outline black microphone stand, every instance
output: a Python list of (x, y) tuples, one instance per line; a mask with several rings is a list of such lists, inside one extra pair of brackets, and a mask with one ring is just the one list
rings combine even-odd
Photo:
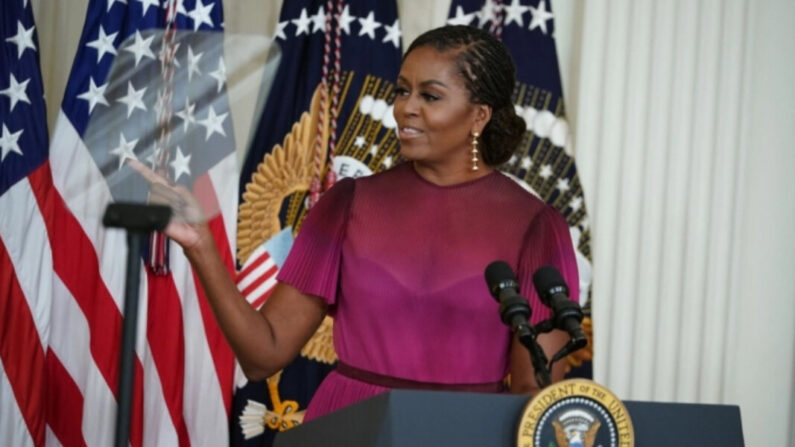
[(535, 380), (541, 390), (551, 384), (550, 368), (547, 367), (547, 359), (545, 354), (537, 342), (537, 333), (530, 325), (521, 325), (516, 331), (519, 340), (529, 352), (535, 373)]
[(518, 339), (529, 352), (532, 364), (535, 371), (535, 379), (538, 386), (542, 389), (548, 386), (551, 382), (550, 372), (547, 366), (547, 359), (545, 354), (537, 342), (537, 333), (536, 329), (527, 323), (529, 319), (531, 312), (529, 305), (526, 299), (518, 295), (514, 295), (503, 299), (500, 303), (500, 314), (503, 321), (511, 327), (516, 334)]
[(128, 443), (133, 387), (133, 369), (138, 310), (138, 302), (141, 264), (140, 256), (149, 232), (164, 230), (171, 217), (171, 207), (160, 205), (149, 205), (130, 203), (112, 203), (106, 208), (102, 223), (107, 227), (120, 228), (127, 230), (127, 243), (128, 247), (126, 272), (121, 354), (119, 366), (118, 389), (119, 394), (114, 446), (119, 447), (126, 447)]

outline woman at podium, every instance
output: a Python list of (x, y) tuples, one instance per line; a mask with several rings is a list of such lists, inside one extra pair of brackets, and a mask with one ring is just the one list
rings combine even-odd
[[(165, 233), (182, 245), (201, 281), (218, 321), (248, 378), (261, 381), (285, 367), (299, 352), (328, 313), (334, 317), (334, 345), (339, 358), (338, 369), (326, 377), (309, 406), (307, 420), (394, 388), (504, 392), (503, 379), (510, 373), (510, 392), (533, 392), (536, 386), (529, 354), (502, 323), (483, 277), (487, 264), (504, 259), (517, 274), (521, 293), (529, 299), (533, 324), (549, 317), (549, 309), (542, 304), (532, 286), (532, 274), (542, 265), (553, 265), (561, 272), (575, 298), (579, 295), (576, 262), (567, 224), (561, 215), (495, 168), (509, 160), (525, 131), (524, 121), (516, 115), (511, 101), (515, 72), (511, 56), (501, 42), (483, 30), (464, 26), (448, 26), (425, 32), (407, 49), (398, 78), (394, 111), (403, 156), (408, 162), (369, 177), (341, 180), (311, 209), (279, 274), (279, 283), (259, 312), (244, 300), (224, 267), (206, 224), (171, 224)], [(537, 338), (549, 357), (566, 343), (567, 334), (556, 330)], [(552, 380), (563, 378), (562, 364), (552, 370)]]

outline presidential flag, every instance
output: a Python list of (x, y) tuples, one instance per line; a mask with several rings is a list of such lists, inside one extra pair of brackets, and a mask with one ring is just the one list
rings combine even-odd
[[(289, 250), (307, 211), (322, 193), (341, 177), (367, 175), (389, 168), (399, 161), (395, 124), (391, 106), (394, 95), (394, 81), (399, 71), (401, 52), (401, 33), (395, 1), (337, 0), (292, 0), (283, 4), (275, 35), (282, 57), (259, 125), (242, 171), (239, 215), (237, 260), (240, 267), (238, 286), (253, 306), (260, 307), (275, 284), (275, 277)], [(235, 415), (232, 421), (234, 445), (270, 445), (275, 434), (300, 424), (309, 400), (322, 379), (333, 367), (337, 359), (331, 343), (332, 318), (327, 317), (315, 335), (292, 364), (263, 383), (248, 383), (242, 379), (235, 397)]]
[(0, 6), (0, 125), (0, 445), (9, 446), (45, 445), (46, 394), (45, 369), (48, 362), (47, 351), (50, 328), (50, 298), (53, 290), (62, 286), (52, 277), (53, 258), (47, 232), (51, 230), (47, 209), (52, 183), (47, 156), (48, 141), (45, 107), (39, 64), (37, 33), (30, 4), (25, 0), (4, 0)]
[(570, 129), (566, 117), (563, 94), (554, 38), (554, 17), (549, 0), (453, 0), (447, 23), (480, 27), (488, 30), (503, 41), (509, 49), (517, 67), (517, 78), (513, 98), (517, 114), (524, 119), (527, 130), (516, 154), (500, 169), (514, 177), (522, 184), (559, 211), (567, 220), (576, 254), (580, 280), (580, 302), (586, 316), (582, 325), (590, 341), (586, 348), (567, 357), (571, 375), (591, 377), (592, 342), (591, 303), (591, 239), (582, 187), (573, 155)]
[[(90, 0), (86, 19), (53, 135), (49, 158), (55, 190), (48, 205), (48, 234), (53, 266), (41, 265), (40, 277), (53, 279), (48, 362), (47, 432), (53, 445), (110, 445), (113, 438), (118, 392), (117, 387), (127, 248), (123, 231), (103, 228), (100, 220), (106, 204), (123, 199), (147, 200), (145, 184), (127, 165), (129, 158), (145, 163), (173, 181), (187, 185), (222, 211), (208, 222), (231, 275), (237, 177), (230, 115), (224, 94), (226, 67), (219, 48), (223, 17), (221, 1)], [(234, 360), (200, 287), (180, 249), (170, 251), (166, 276), (143, 268), (141, 278), (139, 319), (130, 438), (131, 445), (225, 445), (228, 441), (227, 423), (231, 406)], [(182, 30), (204, 32), (197, 35)]]

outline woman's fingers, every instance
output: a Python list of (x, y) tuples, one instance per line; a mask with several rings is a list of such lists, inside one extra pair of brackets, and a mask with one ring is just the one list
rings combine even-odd
[(180, 222), (195, 223), (199, 223), (203, 221), (203, 215), (198, 202), (187, 188), (181, 185), (172, 183), (167, 179), (153, 171), (141, 162), (129, 158), (126, 163), (146, 180), (150, 187), (149, 196), (149, 202), (169, 206), (172, 210), (172, 219)]
[(169, 185), (169, 181), (165, 178), (159, 175), (153, 171), (145, 165), (137, 160), (131, 158), (127, 158), (126, 162), (130, 167), (141, 175), (150, 185), (159, 184), (165, 185)]
[(173, 187), (167, 185), (159, 184), (151, 184), (150, 187), (150, 201), (158, 203), (168, 203), (176, 201), (180, 195)]
[(198, 223), (205, 221), (200, 205), (188, 189), (181, 185), (176, 185), (170, 186), (158, 184), (153, 184), (150, 188), (150, 193), (149, 200), (153, 203), (163, 204), (171, 207), (174, 220), (179, 222)]

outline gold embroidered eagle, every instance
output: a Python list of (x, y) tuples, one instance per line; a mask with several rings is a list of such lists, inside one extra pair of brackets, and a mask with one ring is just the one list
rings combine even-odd
[[(589, 427), (587, 431), (583, 433), (577, 432), (576, 434), (581, 436), (581, 442), (584, 447), (593, 447), (595, 442), (596, 435), (601, 424), (600, 422), (596, 421)], [(564, 428), (559, 421), (556, 420), (552, 422), (555, 432), (555, 439), (559, 447), (569, 447), (571, 439), (570, 440), (571, 435), (567, 434)]]
[[(305, 193), (309, 188), (314, 175), (315, 145), (320, 117), (320, 99), (321, 87), (317, 87), (313, 95), (309, 111), (303, 113), (281, 145), (276, 145), (270, 153), (266, 154), (246, 186), (242, 202), (238, 209), (237, 252), (238, 263), (243, 264), (255, 249), (282, 230), (279, 213), (283, 203), (290, 195), (297, 193)], [(314, 360), (330, 364), (337, 360), (331, 337), (333, 323), (331, 318), (326, 316), (315, 334), (301, 351), (301, 355)], [(323, 113), (321, 160), (326, 160), (329, 132), (330, 104)], [(298, 232), (299, 225), (294, 226), (294, 234)]]

